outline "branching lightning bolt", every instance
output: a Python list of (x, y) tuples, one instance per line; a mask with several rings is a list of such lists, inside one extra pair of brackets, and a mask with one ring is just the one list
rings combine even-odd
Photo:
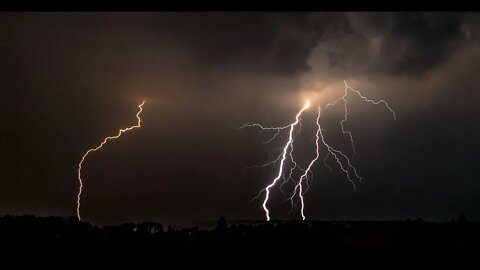
[(375, 101), (371, 100), (364, 96), (358, 91), (354, 89), (349, 86), (348, 85), (346, 81), (344, 81), (346, 88), (355, 93), (361, 98), (367, 102), (371, 103), (375, 105), (383, 104), (392, 114), (395, 121), (396, 119), (396, 115), (395, 111), (391, 108), (387, 102), (383, 100)]
[(296, 125), (300, 122), (300, 118), (303, 111), (307, 109), (310, 105), (310, 101), (309, 103), (308, 99), (304, 106), (297, 114), (295, 118), (295, 122), (293, 122), (290, 126), (289, 139), (284, 148), (281, 160), (277, 177), (264, 189), (266, 193), (266, 195), (263, 204), (263, 208), (265, 212), (267, 220), (268, 221), (270, 221), (269, 209), (267, 207), (268, 199), (269, 201), (270, 190), (277, 182), (283, 174), (283, 167), (286, 157), (287, 151), (289, 147), (292, 147), (293, 141), (293, 132)]
[[(285, 194), (282, 186), (291, 180), (295, 185), (292, 196), (288, 198), (291, 203), (291, 209), (288, 214), (295, 211), (297, 205), (294, 200), (297, 193), (301, 206), (301, 215), (303, 220), (306, 220), (305, 212), (304, 195), (308, 190), (310, 186), (310, 182), (313, 178), (312, 168), (320, 156), (320, 146), (326, 147), (326, 154), (323, 159), (324, 165), (332, 172), (332, 167), (327, 162), (330, 156), (333, 157), (340, 170), (344, 173), (348, 181), (352, 183), (354, 189), (356, 189), (356, 185), (355, 181), (362, 182), (362, 178), (360, 177), (347, 154), (329, 144), (326, 140), (320, 122), (322, 110), (321, 106), (318, 106), (318, 112), (316, 120), (317, 129), (316, 132), (316, 155), (309, 163), (306, 169), (301, 168), (299, 164), (294, 160), (293, 153), (293, 144), (296, 137), (300, 131), (300, 128), (296, 135), (292, 135), (297, 125), (301, 127), (301, 114), (311, 105), (309, 100), (297, 114), (294, 122), (286, 126), (274, 127), (266, 127), (260, 124), (249, 122), (239, 128), (252, 127), (257, 127), (263, 130), (271, 130), (275, 131), (274, 135), (269, 139), (262, 143), (269, 143), (276, 139), (281, 131), (289, 129), (289, 138), (282, 151), (277, 158), (265, 164), (254, 167), (264, 167), (277, 164), (279, 160), (280, 163), (277, 175), (270, 184), (259, 192), (252, 200), (257, 199), (264, 191), (266, 195), (262, 205), (266, 216), (267, 221), (270, 221), (270, 212), (267, 206), (270, 196), (271, 188), (273, 188), (282, 177), (284, 181), (280, 186), (280, 191)], [(349, 93), (354, 93), (366, 102), (376, 105), (384, 105), (392, 114), (395, 121), (396, 119), (396, 114), (386, 101), (382, 100), (376, 101), (369, 99), (356, 90), (352, 88), (344, 81), (345, 87), (343, 96), (331, 103), (326, 104), (325, 109), (332, 107), (338, 103), (343, 102), (344, 113), (343, 118), (340, 122), (341, 129), (343, 134), (348, 136), (354, 155), (356, 151), (352, 132), (345, 128), (345, 124), (348, 120), (348, 114), (349, 116), (347, 97)], [(287, 160), (287, 154), (291, 166), (287, 178), (284, 174), (284, 167)], [(303, 172), (298, 181), (293, 180), (293, 173), (297, 168)]]
[(316, 155), (314, 159), (312, 159), (305, 171), (303, 175), (301, 175), (300, 179), (295, 187), (294, 192), (291, 198), (290, 198), (292, 202), (292, 207), (293, 205), (293, 199), (297, 192), (297, 188), (299, 190), (298, 193), (300, 198), (301, 206), (301, 211), (302, 219), (305, 220), (304, 209), (303, 184), (303, 180), (307, 180), (308, 174), (310, 172), (313, 165), (319, 157), (320, 153), (319, 152), (319, 136), (321, 128), (320, 125), (319, 121), (320, 117), (320, 106), (316, 122), (318, 127), (316, 134)]
[(107, 142), (107, 141), (112, 140), (119, 138), (122, 134), (128, 131), (141, 127), (141, 120), (140, 115), (143, 109), (143, 104), (144, 106), (145, 102), (144, 100), (140, 105), (138, 105), (139, 110), (136, 115), (137, 120), (137, 124), (127, 128), (123, 129), (119, 129), (117, 135), (113, 136), (106, 137), (99, 145), (94, 148), (89, 149), (82, 157), (78, 165), (78, 171), (79, 191), (77, 197), (77, 216), (80, 221), (81, 219), (80, 211), (81, 201), (81, 197), (83, 186), (83, 182), (81, 177), (82, 165), (85, 160), (87, 157), (91, 152), (95, 152), (103, 147)]
[(265, 127), (262, 125), (257, 123), (249, 122), (250, 123), (246, 123), (238, 128), (236, 129), (242, 129), (248, 127), (257, 127), (263, 130), (274, 130), (276, 131), (273, 136), (269, 139), (263, 142), (264, 143), (266, 144), (269, 143), (275, 139), (279, 134), (281, 130), (286, 129), (290, 127), (290, 125), (285, 126), (281, 127)]
[(333, 102), (326, 105), (326, 109), (328, 109), (328, 107), (332, 106), (341, 101), (343, 102), (344, 106), (344, 117), (340, 122), (342, 133), (348, 135), (350, 140), (354, 155), (356, 153), (356, 149), (355, 147), (352, 133), (350, 131), (346, 130), (344, 125), (345, 123), (348, 119), (348, 111), (347, 100), (346, 98), (349, 90), (355, 93), (361, 98), (367, 102), (377, 105), (381, 104), (385, 105), (388, 110), (392, 113), (395, 120), (396, 120), (396, 115), (394, 111), (393, 111), (386, 101), (382, 100), (376, 101), (371, 100), (364, 96), (358, 91), (350, 87), (344, 79), (344, 81), (345, 87), (343, 96)]
[[(319, 105), (318, 110), (318, 114), (317, 121), (318, 131), (317, 131), (320, 136), (322, 143), (327, 149), (329, 154), (333, 156), (338, 164), (340, 168), (345, 174), (347, 178), (352, 184), (355, 190), (356, 186), (354, 181), (351, 177), (349, 172), (351, 168), (351, 170), (353, 170), (355, 177), (360, 181), (363, 179), (358, 175), (356, 170), (355, 168), (351, 163), (349, 158), (342, 152), (341, 151), (334, 148), (328, 144), (325, 140), (321, 126), (319, 122), (321, 114), (321, 108)], [(346, 160), (346, 165), (341, 161), (340, 157), (341, 157)]]
[(348, 87), (346, 83), (346, 81), (344, 81), (345, 83), (345, 89), (344, 94), (343, 96), (332, 103), (327, 104), (326, 107), (327, 108), (330, 106), (332, 106), (341, 101), (343, 101), (344, 107), (344, 118), (340, 121), (341, 129), (343, 134), (348, 134), (354, 154), (356, 153), (356, 150), (354, 145), (353, 136), (351, 132), (347, 130), (345, 130), (344, 124), (348, 119), (348, 111), (347, 102), (346, 98), (348, 93)]
[[(274, 162), (276, 163), (280, 157), (280, 163), (278, 173), (277, 175), (270, 184), (259, 192), (259, 194), (254, 199), (258, 197), (264, 190), (266, 194), (263, 204), (263, 208), (268, 222), (270, 220), (269, 210), (267, 205), (269, 198), (270, 193), (270, 189), (283, 177), (283, 170), (284, 164), (287, 158), (287, 152), (291, 160), (297, 166), (293, 158), (292, 153), (293, 149), (294, 131), (295, 127), (299, 124), (301, 115), (304, 111), (310, 107), (310, 101), (307, 100), (303, 107), (297, 114), (294, 122), (286, 126), (280, 127), (265, 127), (259, 124), (253, 123), (247, 123), (239, 128), (252, 127), (258, 127), (264, 130), (276, 130), (277, 132), (274, 136), (275, 138), (280, 130), (289, 128), (289, 138), (282, 151), (278, 158)], [(289, 148), (292, 148), (290, 152), (288, 152)], [(291, 177), (291, 173), (289, 177)]]
[[(317, 128), (316, 135), (316, 155), (314, 159), (312, 159), (304, 174), (300, 178), (296, 185), (292, 196), (290, 197), (292, 208), (292, 210), (295, 205), (293, 201), (298, 189), (301, 207), (301, 215), (303, 220), (307, 219), (306, 218), (304, 212), (305, 205), (303, 196), (309, 188), (308, 183), (308, 173), (311, 172), (311, 168), (318, 159), (320, 154), (319, 151), (319, 144), (320, 138), (323, 145), (327, 148), (328, 152), (327, 156), (332, 155), (335, 159), (339, 165), (340, 169), (344, 172), (347, 178), (352, 184), (355, 190), (356, 188), (355, 183), (350, 174), (351, 169), (354, 173), (355, 176), (360, 182), (362, 178), (357, 174), (356, 169), (351, 163), (347, 155), (329, 145), (325, 140), (322, 130), (320, 122), (321, 112), (321, 108), (319, 105), (316, 121)], [(307, 188), (303, 191), (303, 183), (304, 179), (307, 184)], [(346, 161), (346, 165), (342, 162), (341, 157)], [(324, 159), (325, 165), (330, 169), (332, 168), (326, 164)]]

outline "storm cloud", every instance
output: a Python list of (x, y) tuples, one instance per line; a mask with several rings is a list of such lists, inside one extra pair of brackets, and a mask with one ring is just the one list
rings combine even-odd
[[(0, 186), (0, 213), (21, 213), (75, 215), (76, 167), (83, 152), (105, 136), (135, 121), (136, 105), (145, 98), (143, 127), (88, 158), (85, 171), (86, 187), (83, 212), (86, 219), (101, 224), (150, 219), (170, 223), (194, 223), (224, 215), (231, 219), (264, 218), (259, 202), (247, 203), (275, 174), (274, 168), (247, 170), (243, 167), (266, 162), (271, 149), (281, 145), (281, 140), (268, 145), (260, 143), (269, 135), (255, 130), (235, 130), (242, 123), (252, 121), (273, 125), (287, 124), (301, 105), (302, 92), (327, 93), (330, 98), (343, 94), (343, 80), (372, 98), (388, 100), (397, 113), (397, 121), (380, 108), (363, 104), (352, 97), (352, 115), (346, 126), (355, 134), (358, 153), (352, 158), (365, 181), (355, 192), (339, 172), (331, 173), (318, 164), (312, 186), (307, 195), (307, 215), (312, 218), (396, 218), (419, 217), (447, 220), (464, 211), (468, 217), (480, 219), (480, 184), (478, 164), (478, 107), (480, 100), (477, 71), (480, 66), (479, 15), (468, 13), (330, 13), (0, 13), (2, 113), (1, 139), (4, 170)], [(302, 135), (306, 142), (296, 154), (301, 161), (313, 155), (312, 143), (314, 114), (305, 115)], [(348, 139), (338, 134), (338, 114), (326, 117), (327, 135), (337, 146), (348, 147)], [(273, 216), (282, 217), (282, 200), (279, 196), (272, 202)]]

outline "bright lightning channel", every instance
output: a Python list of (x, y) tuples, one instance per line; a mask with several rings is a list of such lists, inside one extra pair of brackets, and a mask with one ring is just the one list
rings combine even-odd
[(82, 165), (85, 160), (87, 157), (91, 152), (95, 152), (103, 147), (107, 142), (107, 141), (112, 140), (119, 138), (122, 134), (128, 131), (141, 127), (141, 120), (140, 115), (143, 109), (143, 104), (144, 106), (145, 102), (144, 100), (140, 105), (138, 105), (139, 110), (136, 115), (137, 120), (137, 124), (127, 128), (121, 129), (120, 128), (117, 134), (118, 135), (106, 137), (99, 145), (86, 151), (86, 152), (82, 157), (78, 165), (78, 169), (77, 174), (78, 172), (79, 191), (77, 197), (77, 216), (80, 221), (81, 219), (80, 211), (81, 203), (81, 197), (83, 186), (83, 182), (81, 177)]
[(320, 153), (319, 152), (319, 136), (321, 128), (320, 125), (319, 121), (320, 117), (320, 107), (318, 107), (318, 114), (317, 118), (316, 123), (318, 127), (316, 134), (316, 155), (314, 159), (312, 159), (308, 166), (304, 172), (304, 173), (300, 178), (296, 186), (295, 187), (294, 192), (291, 198), (290, 199), (292, 203), (292, 208), (293, 206), (293, 199), (297, 192), (297, 188), (299, 190), (298, 193), (300, 198), (301, 206), (301, 211), (302, 219), (305, 220), (304, 209), (303, 184), (303, 180), (307, 180), (308, 173), (310, 172), (313, 165), (319, 157)]
[(263, 209), (264, 209), (267, 220), (268, 221), (270, 221), (269, 208), (268, 210), (267, 203), (269, 199), (270, 189), (271, 188), (272, 188), (282, 176), (283, 174), (283, 166), (285, 161), (288, 148), (292, 146), (293, 140), (293, 132), (295, 127), (300, 121), (300, 119), (302, 112), (310, 107), (310, 102), (308, 99), (302, 109), (298, 112), (295, 118), (295, 120), (290, 126), (289, 139), (283, 150), (282, 158), (280, 163), (279, 170), (277, 177), (264, 189), (266, 193), (266, 195), (263, 204)]
[[(265, 127), (259, 124), (253, 123), (247, 123), (239, 128), (252, 127), (258, 127), (264, 130), (273, 130), (277, 131), (272, 139), (268, 140), (270, 141), (274, 139), (278, 135), (279, 131), (285, 129), (289, 128), (289, 138), (287, 142), (283, 148), (283, 150), (277, 159), (271, 162), (267, 163), (268, 164), (276, 163), (280, 159), (279, 171), (277, 175), (270, 184), (259, 192), (259, 195), (254, 198), (254, 199), (258, 197), (264, 190), (266, 194), (263, 204), (263, 209), (264, 209), (267, 221), (271, 221), (270, 220), (269, 210), (267, 206), (270, 194), (270, 190), (283, 176), (283, 169), (285, 161), (287, 158), (287, 152), (295, 165), (297, 163), (293, 159), (292, 153), (293, 149), (289, 152), (288, 149), (292, 147), (293, 143), (294, 135), (293, 133), (295, 128), (300, 122), (301, 115), (304, 111), (310, 107), (310, 102), (311, 101), (307, 100), (304, 105), (302, 109), (296, 114), (295, 121), (287, 126), (279, 127)], [(292, 176), (290, 174), (289, 178)]]

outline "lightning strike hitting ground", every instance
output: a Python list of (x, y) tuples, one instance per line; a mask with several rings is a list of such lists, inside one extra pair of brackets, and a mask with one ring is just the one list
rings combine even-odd
[(94, 148), (89, 149), (82, 157), (81, 160), (78, 165), (78, 171), (79, 191), (77, 197), (77, 216), (80, 221), (81, 219), (80, 211), (81, 201), (81, 197), (83, 186), (83, 182), (81, 176), (82, 165), (88, 155), (92, 152), (94, 152), (102, 148), (107, 142), (107, 141), (116, 139), (120, 137), (123, 133), (141, 127), (141, 120), (140, 115), (143, 109), (143, 104), (144, 106), (145, 102), (144, 100), (140, 105), (138, 105), (139, 110), (136, 115), (137, 120), (137, 124), (130, 127), (124, 129), (120, 129), (117, 134), (118, 135), (106, 137), (99, 145)]
[[(259, 124), (252, 123), (248, 123), (239, 128), (251, 127), (253, 126), (261, 128), (263, 130), (274, 130), (278, 131), (283, 129), (290, 128), (289, 134), (289, 138), (286, 144), (283, 149), (282, 154), (278, 157), (281, 157), (279, 169), (278, 174), (270, 184), (259, 193), (265, 191), (266, 195), (263, 204), (263, 208), (266, 215), (267, 221), (270, 221), (269, 209), (267, 207), (267, 203), (269, 199), (270, 189), (277, 183), (279, 179), (283, 177), (283, 168), (285, 161), (287, 157), (288, 148), (292, 147), (293, 139), (293, 132), (295, 128), (300, 121), (301, 113), (310, 107), (310, 102), (308, 99), (305, 104), (301, 110), (297, 114), (294, 122), (287, 126), (281, 127), (265, 127)], [(290, 157), (293, 161), (293, 157), (290, 151)], [(277, 137), (278, 132), (273, 136)], [(274, 161), (275, 163), (278, 159)]]
[(309, 173), (313, 165), (319, 157), (320, 153), (319, 152), (319, 134), (321, 129), (319, 121), (320, 117), (320, 106), (319, 109), (317, 118), (316, 122), (318, 127), (316, 134), (316, 155), (314, 159), (312, 159), (312, 160), (306, 169), (304, 173), (300, 178), (296, 186), (295, 187), (294, 192), (291, 198), (290, 198), (292, 202), (292, 207), (293, 205), (293, 199), (297, 192), (297, 188), (299, 191), (298, 195), (299, 194), (301, 205), (301, 211), (302, 219), (305, 220), (304, 209), (303, 185), (303, 180), (306, 180)]
[[(327, 152), (323, 160), (324, 165), (332, 172), (332, 167), (326, 163), (330, 156), (333, 157), (341, 170), (352, 184), (354, 189), (356, 189), (355, 179), (361, 184), (362, 179), (358, 174), (356, 169), (346, 154), (328, 144), (325, 138), (320, 124), (321, 112), (321, 106), (318, 106), (318, 112), (316, 120), (317, 129), (316, 134), (316, 155), (309, 163), (306, 169), (302, 169), (298, 163), (293, 159), (293, 144), (296, 136), (299, 132), (294, 136), (293, 132), (296, 126), (301, 124), (301, 114), (311, 105), (308, 99), (303, 108), (297, 114), (294, 122), (287, 126), (273, 127), (266, 127), (260, 124), (249, 122), (239, 128), (252, 127), (257, 127), (263, 130), (275, 130), (274, 135), (263, 143), (269, 143), (276, 139), (280, 132), (289, 128), (289, 139), (285, 145), (280, 155), (274, 160), (262, 165), (254, 167), (265, 167), (271, 165), (276, 165), (280, 159), (280, 163), (277, 175), (270, 184), (259, 192), (252, 200), (257, 199), (264, 191), (266, 195), (262, 205), (266, 216), (267, 221), (270, 221), (270, 212), (267, 206), (270, 196), (271, 190), (282, 177), (284, 180), (280, 187), (280, 191), (285, 194), (283, 189), (283, 185), (291, 180), (295, 185), (292, 196), (289, 199), (291, 203), (291, 209), (289, 213), (296, 209), (296, 204), (293, 199), (298, 194), (301, 206), (301, 215), (303, 220), (307, 219), (304, 213), (305, 206), (304, 203), (304, 195), (307, 191), (309, 187), (309, 180), (313, 179), (312, 167), (320, 156), (320, 142), (326, 148)], [(354, 144), (353, 134), (345, 128), (344, 124), (348, 121), (348, 106), (347, 97), (349, 93), (353, 93), (359, 96), (362, 100), (375, 105), (383, 104), (392, 114), (395, 121), (396, 115), (387, 102), (383, 100), (375, 101), (369, 99), (356, 90), (352, 88), (344, 81), (345, 87), (343, 96), (331, 103), (326, 104), (325, 110), (343, 101), (344, 113), (344, 117), (340, 122), (342, 133), (348, 135), (354, 155), (357, 152)], [(287, 152), (292, 166), (287, 177), (285, 177), (283, 169), (287, 156)], [(292, 178), (293, 173), (298, 167), (303, 173), (297, 182)], [(305, 182), (306, 188), (303, 187)]]

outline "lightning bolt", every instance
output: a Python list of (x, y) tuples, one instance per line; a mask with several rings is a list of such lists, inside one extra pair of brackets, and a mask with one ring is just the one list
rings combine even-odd
[(318, 127), (316, 134), (316, 155), (314, 159), (313, 158), (304, 172), (301, 176), (294, 189), (294, 192), (290, 199), (292, 203), (292, 208), (293, 206), (293, 199), (297, 192), (297, 188), (299, 190), (298, 193), (300, 198), (301, 206), (301, 211), (302, 219), (305, 220), (304, 209), (304, 200), (303, 193), (304, 195), (303, 186), (303, 180), (306, 180), (308, 177), (308, 173), (310, 172), (313, 165), (316, 162), (320, 155), (319, 148), (320, 131), (321, 129), (319, 121), (320, 117), (320, 106), (319, 109), (317, 118), (316, 123)]
[(293, 165), (294, 166), (290, 168), (290, 170), (289, 174), (287, 178), (283, 177), (283, 173), (282, 176), (284, 180), (280, 185), (279, 188), (282, 193), (286, 196), (286, 194), (284, 190), (283, 191), (283, 186), (290, 181), (293, 181), (295, 184), (295, 182), (292, 176), (295, 169), (297, 169), (297, 168), (302, 171), (305, 171), (295, 160), (293, 156), (293, 152), (294, 148), (293, 146), (293, 142), (298, 135), (300, 134), (302, 126), (300, 121), (299, 120), (298, 127), (299, 127), (298, 130), (294, 136), (293, 136), (291, 145), (289, 153), (290, 161)]
[(345, 85), (346, 88), (355, 93), (362, 99), (369, 103), (376, 105), (382, 104), (391, 112), (394, 119), (395, 120), (397, 119), (395, 111), (393, 110), (385, 100), (374, 101), (364, 96), (358, 91), (354, 89), (349, 86), (348, 85), (346, 81), (344, 81)]
[[(264, 191), (266, 195), (262, 205), (266, 216), (267, 221), (270, 221), (270, 212), (267, 206), (270, 196), (271, 190), (282, 177), (284, 180), (280, 187), (280, 191), (285, 194), (282, 188), (284, 184), (291, 180), (295, 185), (292, 196), (288, 198), (291, 203), (291, 209), (288, 214), (295, 211), (297, 204), (293, 201), (297, 193), (301, 206), (301, 215), (303, 220), (307, 219), (304, 213), (305, 208), (304, 195), (308, 190), (310, 186), (309, 182), (313, 177), (312, 168), (320, 156), (320, 145), (326, 147), (326, 154), (322, 161), (332, 174), (332, 167), (326, 163), (329, 157), (333, 157), (336, 163), (344, 174), (355, 190), (357, 189), (355, 181), (362, 182), (362, 177), (360, 177), (347, 154), (327, 143), (320, 122), (322, 111), (321, 105), (318, 108), (316, 123), (317, 127), (316, 134), (316, 155), (309, 163), (306, 169), (302, 169), (298, 163), (294, 160), (293, 153), (293, 143), (300, 130), (293, 136), (294, 129), (298, 124), (301, 129), (301, 114), (311, 105), (308, 99), (303, 108), (297, 114), (294, 122), (286, 126), (272, 127), (266, 127), (260, 124), (249, 122), (239, 128), (252, 127), (257, 127), (263, 130), (271, 130), (275, 131), (274, 135), (269, 139), (262, 143), (268, 143), (276, 139), (281, 131), (289, 129), (289, 138), (282, 151), (275, 160), (269, 162), (255, 167), (264, 167), (277, 164), (279, 160), (280, 163), (277, 175), (270, 184), (259, 192), (252, 200), (257, 199)], [(360, 92), (349, 86), (344, 79), (345, 86), (343, 96), (331, 103), (326, 103), (325, 110), (332, 107), (338, 103), (342, 102), (344, 111), (343, 118), (340, 122), (341, 129), (343, 134), (348, 136), (354, 156), (356, 149), (352, 132), (345, 128), (345, 124), (348, 120), (349, 111), (347, 97), (349, 93), (355, 94), (364, 101), (376, 105), (384, 105), (392, 114), (395, 121), (396, 119), (396, 114), (386, 101), (382, 100), (375, 101), (366, 97)], [(283, 168), (288, 156), (291, 165), (288, 177), (284, 176)], [(299, 168), (303, 172), (298, 181), (295, 181), (292, 176), (295, 169)]]
[[(310, 107), (310, 102), (311, 101), (307, 100), (304, 105), (302, 109), (296, 114), (295, 121), (287, 126), (277, 127), (265, 127), (259, 124), (250, 122), (243, 125), (239, 128), (252, 127), (257, 127), (263, 130), (275, 130), (276, 132), (273, 138), (268, 141), (268, 142), (274, 139), (278, 134), (282, 130), (289, 128), (289, 138), (283, 149), (281, 153), (276, 160), (275, 160), (266, 164), (277, 163), (280, 158), (279, 170), (277, 175), (269, 185), (260, 191), (258, 195), (254, 199), (258, 198), (262, 192), (265, 192), (266, 194), (263, 204), (263, 208), (268, 222), (270, 219), (269, 210), (267, 205), (269, 198), (270, 193), (270, 189), (283, 177), (283, 170), (284, 164), (287, 158), (287, 152), (295, 167), (298, 166), (294, 160), (292, 155), (293, 149), (294, 131), (295, 127), (299, 124), (301, 115), (304, 111)], [(292, 169), (289, 178), (291, 178), (291, 174), (293, 170)], [(292, 150), (289, 152), (289, 148)]]
[(332, 171), (331, 165), (330, 167), (327, 163), (327, 160), (330, 155), (330, 152), (327, 152), (327, 155), (324, 157), (323, 162), (326, 168), (327, 167), (329, 170), (331, 175)]
[(124, 133), (131, 130), (142, 127), (141, 126), (141, 120), (140, 115), (143, 109), (143, 104), (144, 106), (145, 102), (144, 100), (140, 105), (138, 105), (139, 110), (136, 115), (137, 120), (137, 124), (127, 128), (121, 129), (120, 128), (117, 134), (118, 135), (106, 137), (99, 145), (86, 151), (86, 152), (82, 157), (78, 165), (78, 169), (77, 174), (78, 172), (79, 191), (77, 197), (77, 216), (80, 221), (81, 219), (80, 211), (81, 201), (81, 197), (83, 186), (83, 182), (81, 177), (82, 165), (85, 160), (90, 153), (95, 152), (103, 147), (109, 140), (113, 140), (118, 138)]
[(335, 101), (326, 105), (326, 109), (328, 109), (328, 107), (332, 106), (341, 101), (343, 101), (344, 107), (344, 118), (340, 121), (341, 129), (343, 134), (347, 134), (349, 137), (354, 154), (356, 153), (356, 149), (354, 145), (353, 135), (350, 131), (346, 130), (344, 125), (347, 120), (348, 122), (348, 109), (347, 100), (346, 98), (349, 90), (350, 91), (356, 93), (361, 98), (367, 102), (377, 105), (381, 104), (385, 105), (388, 110), (392, 113), (395, 120), (396, 120), (396, 115), (394, 111), (393, 111), (386, 101), (382, 100), (376, 101), (369, 99), (364, 96), (358, 91), (350, 87), (344, 79), (344, 81), (345, 87), (343, 96)]
[(356, 151), (354, 144), (352, 132), (345, 130), (344, 124), (348, 119), (348, 113), (347, 100), (346, 98), (348, 93), (348, 89), (349, 89), (347, 84), (345, 80), (344, 82), (345, 84), (344, 95), (340, 98), (331, 103), (326, 104), (326, 108), (327, 110), (330, 106), (334, 106), (337, 102), (343, 101), (344, 107), (344, 118), (340, 121), (341, 129), (343, 134), (348, 134), (353, 151), (355, 155)]
[(300, 119), (302, 112), (310, 107), (310, 102), (308, 99), (303, 107), (297, 114), (294, 122), (290, 124), (290, 126), (289, 139), (284, 148), (282, 153), (282, 158), (280, 164), (278, 173), (277, 177), (263, 190), (267, 193), (266, 194), (263, 204), (263, 209), (264, 209), (267, 220), (268, 221), (270, 221), (269, 208), (268, 210), (267, 203), (269, 199), (270, 191), (270, 190), (277, 182), (283, 174), (283, 167), (286, 157), (287, 151), (289, 147), (292, 147), (293, 141), (293, 132), (295, 127), (300, 121)]
[(238, 128), (236, 129), (241, 129), (249, 127), (257, 127), (263, 130), (274, 130), (276, 131), (273, 136), (269, 139), (265, 141), (262, 142), (265, 144), (269, 143), (272, 141), (279, 135), (280, 131), (286, 129), (290, 127), (290, 125), (285, 126), (281, 127), (266, 127), (262, 125), (257, 123), (249, 122), (250, 123), (246, 123)]
[(394, 111), (393, 111), (386, 101), (382, 100), (376, 101), (369, 99), (364, 96), (358, 91), (350, 87), (344, 79), (344, 81), (345, 87), (343, 96), (333, 102), (326, 105), (326, 109), (327, 109), (331, 106), (333, 106), (337, 103), (342, 101), (344, 105), (344, 118), (340, 121), (341, 129), (343, 134), (347, 134), (349, 137), (351, 145), (353, 150), (353, 154), (355, 154), (356, 150), (352, 133), (348, 130), (346, 130), (344, 125), (347, 120), (348, 122), (348, 112), (347, 97), (348, 91), (350, 91), (357, 94), (361, 98), (367, 102), (377, 105), (381, 104), (385, 105), (388, 110), (393, 114), (394, 120), (396, 120), (396, 115)]
[[(355, 190), (357, 188), (356, 187), (355, 183), (350, 174), (350, 170), (353, 170), (354, 174), (355, 177), (361, 182), (362, 178), (358, 175), (356, 170), (354, 166), (352, 165), (348, 156), (339, 150), (336, 149), (329, 145), (325, 140), (320, 123), (319, 122), (321, 114), (321, 108), (319, 105), (318, 110), (318, 114), (317, 121), (318, 131), (317, 131), (320, 136), (323, 145), (327, 148), (328, 152), (328, 154), (333, 156), (335, 159), (340, 168), (345, 174), (347, 178), (352, 184)], [(342, 157), (346, 162), (346, 164), (345, 165), (342, 161)]]

